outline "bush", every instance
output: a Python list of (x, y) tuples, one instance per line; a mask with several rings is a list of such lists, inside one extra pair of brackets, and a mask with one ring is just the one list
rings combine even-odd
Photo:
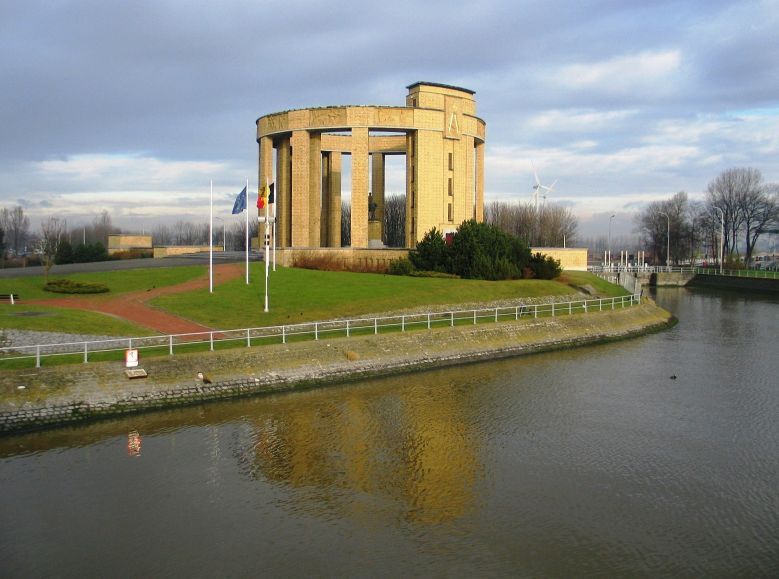
[(129, 250), (124, 250), (115, 252), (109, 256), (109, 259), (114, 260), (123, 260), (134, 259), (153, 258), (153, 250), (145, 249), (131, 249)]
[(530, 265), (535, 278), (549, 280), (558, 277), (562, 272), (560, 261), (550, 256), (545, 256), (540, 253), (536, 253), (531, 259)]
[(102, 261), (106, 261), (110, 259), (104, 245), (98, 241), (93, 244), (78, 244), (73, 251), (73, 263), (81, 263)]
[(417, 244), (416, 251), (409, 254), (409, 258), (414, 267), (419, 270), (447, 272), (451, 274), (451, 265), (450, 252), (441, 232), (434, 227), (424, 235), (423, 239)]
[(388, 273), (392, 275), (409, 275), (413, 272), (414, 268), (412, 262), (407, 258), (399, 258), (401, 259), (394, 260), (389, 263)]
[(461, 224), (454, 237), (452, 245), (451, 272), (464, 278), (494, 280), (515, 279), (521, 277), (521, 273), (530, 260), (530, 251), (521, 240), (504, 232), (494, 225), (469, 220)]
[(62, 240), (59, 245), (54, 259), (56, 264), (66, 264), (73, 263), (73, 249), (71, 245), (67, 240)]
[(85, 294), (104, 293), (109, 291), (108, 287), (102, 284), (83, 282), (79, 282), (66, 279), (60, 279), (47, 282), (43, 289), (50, 292), (69, 294)]

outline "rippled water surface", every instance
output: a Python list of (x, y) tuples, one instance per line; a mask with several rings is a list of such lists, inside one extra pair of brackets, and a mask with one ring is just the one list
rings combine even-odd
[(630, 341), (285, 395), (209, 405), (0, 440), (0, 573), (3, 577), (300, 576), (666, 576), (779, 576), (779, 349), (777, 345), (778, 302), (775, 298), (673, 289), (660, 291), (656, 299), (681, 320), (672, 330)]

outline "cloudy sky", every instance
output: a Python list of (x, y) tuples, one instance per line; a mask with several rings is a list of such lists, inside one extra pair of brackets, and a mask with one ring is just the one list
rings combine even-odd
[[(0, 5), (0, 206), (23, 205), (36, 226), (41, 217), (58, 214), (75, 227), (107, 208), (118, 226), (148, 230), (159, 221), (208, 218), (209, 180), (214, 179), (216, 213), (228, 217), (235, 196), (248, 176), (256, 189), (257, 153), (255, 119), (262, 115), (291, 108), (352, 104), (403, 105), (408, 84), (422, 80), (462, 86), (476, 91), (478, 114), (487, 121), (486, 200), (531, 200), (533, 182), (532, 159), (545, 185), (557, 179), (555, 201), (572, 206), (585, 236), (602, 232), (614, 212), (614, 233), (632, 230), (632, 213), (644, 203), (684, 190), (695, 197), (721, 170), (736, 166), (756, 166), (768, 181), (779, 181), (779, 1), (771, 0), (716, 1), (630, 0), (531, 1), (519, 0), (439, 1), (307, 0), (204, 1), (144, 0), (3, 0)], [(388, 190), (403, 186), (390, 181)]]

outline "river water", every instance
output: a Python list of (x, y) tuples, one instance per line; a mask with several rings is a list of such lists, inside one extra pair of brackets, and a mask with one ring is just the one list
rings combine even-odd
[(623, 577), (779, 576), (779, 363), (777, 298), (683, 289), (662, 289), (657, 302), (676, 314), (680, 323), (668, 331), (623, 342), (309, 391), (180, 409), (78, 427), (0, 439), (0, 574), (4, 577), (442, 576)]

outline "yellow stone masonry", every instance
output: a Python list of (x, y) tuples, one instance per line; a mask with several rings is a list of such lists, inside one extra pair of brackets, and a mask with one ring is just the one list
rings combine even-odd
[[(265, 115), (257, 120), (257, 141), (259, 145), (259, 179), (275, 182), (278, 220), (277, 246), (294, 248), (341, 247), (341, 155), (351, 155), (351, 248), (382, 248), (386, 155), (406, 156), (406, 248), (412, 248), (433, 226), (445, 232), (454, 231), (460, 222), (469, 219), (483, 220), (485, 122), (476, 116), (476, 104), (472, 90), (435, 83), (419, 82), (407, 87), (406, 106), (341, 106), (293, 110)], [(369, 220), (380, 223), (369, 227)]]

